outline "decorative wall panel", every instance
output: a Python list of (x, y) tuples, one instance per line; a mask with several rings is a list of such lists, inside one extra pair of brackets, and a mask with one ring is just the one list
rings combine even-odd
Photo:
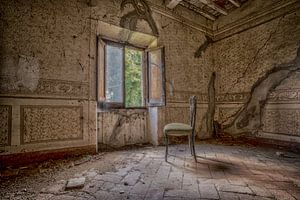
[(300, 136), (300, 109), (291, 109), (283, 108), (281, 109), (265, 109), (264, 111), (264, 115), (262, 121), (263, 127), (263, 131), (273, 133), (285, 134), (297, 136)]
[(68, 140), (79, 139), (83, 138), (83, 114), (82, 107), (76, 106), (43, 106), (21, 106), (21, 143), (32, 143), (53, 141), (60, 140)]
[(0, 105), (0, 146), (10, 145), (11, 129), (11, 122), (12, 116), (11, 118), (12, 110), (11, 106), (5, 105)]

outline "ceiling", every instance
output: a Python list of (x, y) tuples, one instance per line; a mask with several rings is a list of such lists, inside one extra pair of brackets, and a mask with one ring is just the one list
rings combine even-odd
[(173, 9), (178, 6), (182, 6), (187, 8), (205, 17), (206, 18), (214, 21), (215, 20), (220, 16), (222, 15), (226, 15), (235, 9), (236, 9), (242, 6), (247, 0), (170, 0), (168, 4), (167, 5), (168, 8)]

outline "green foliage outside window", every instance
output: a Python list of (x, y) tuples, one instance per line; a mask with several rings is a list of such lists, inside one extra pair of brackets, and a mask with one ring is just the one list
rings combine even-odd
[(125, 51), (125, 89), (126, 93), (125, 98), (125, 106), (128, 107), (138, 107), (143, 105), (142, 100), (142, 70), (142, 53), (143, 52), (132, 49), (126, 48)]

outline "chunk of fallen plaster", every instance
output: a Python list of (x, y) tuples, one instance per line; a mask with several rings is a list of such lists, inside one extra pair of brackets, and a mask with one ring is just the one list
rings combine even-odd
[(84, 186), (85, 182), (85, 177), (79, 177), (81, 178), (77, 178), (69, 179), (67, 184), (66, 189), (82, 188)]

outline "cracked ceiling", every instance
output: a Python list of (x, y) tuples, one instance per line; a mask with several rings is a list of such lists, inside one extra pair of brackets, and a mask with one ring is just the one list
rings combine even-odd
[(177, 7), (178, 6), (182, 6), (187, 8), (203, 16), (208, 19), (213, 21), (217, 19), (218, 17), (222, 15), (226, 15), (236, 9), (242, 6), (243, 6), (244, 3), (248, 1), (249, 0), (171, 0), (167, 2), (167, 7), (171, 9), (173, 9)]

